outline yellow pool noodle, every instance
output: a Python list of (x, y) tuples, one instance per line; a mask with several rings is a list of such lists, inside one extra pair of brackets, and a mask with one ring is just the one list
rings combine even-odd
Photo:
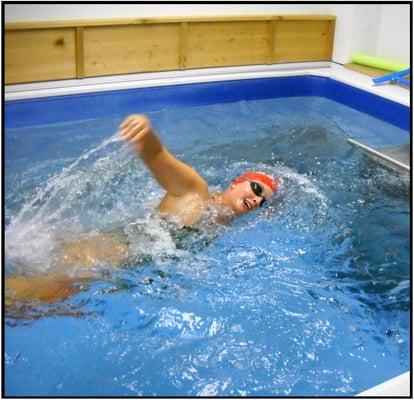
[(364, 65), (375, 68), (387, 71), (396, 72), (409, 68), (409, 65), (389, 60), (384, 59), (377, 57), (368, 55), (361, 53), (353, 53), (351, 59), (353, 63)]

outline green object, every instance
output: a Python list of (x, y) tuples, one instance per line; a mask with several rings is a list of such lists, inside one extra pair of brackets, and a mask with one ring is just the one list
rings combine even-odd
[(384, 59), (377, 57), (368, 55), (361, 53), (352, 53), (352, 62), (358, 64), (364, 65), (375, 68), (387, 71), (395, 72), (403, 70), (409, 68), (409, 65), (389, 60)]

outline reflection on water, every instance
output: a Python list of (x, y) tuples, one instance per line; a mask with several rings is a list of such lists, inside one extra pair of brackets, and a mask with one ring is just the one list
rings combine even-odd
[[(249, 168), (279, 176), (282, 186), (268, 206), (237, 220), (229, 227), (212, 227), (192, 232), (179, 231), (155, 216), (153, 212), (163, 193), (130, 148), (116, 140), (115, 130), (122, 118), (118, 116), (78, 123), (9, 131), (6, 135), (6, 274), (54, 273), (60, 266), (52, 263), (54, 251), (63, 243), (92, 233), (113, 231), (121, 227), (131, 250), (128, 264), (122, 268), (100, 266), (99, 279), (86, 284), (83, 291), (60, 303), (49, 305), (24, 304), (7, 320), (6, 343), (7, 394), (41, 393), (47, 395), (351, 395), (409, 369), (409, 181), (375, 165), (346, 143), (346, 137), (377, 134), (375, 141), (386, 140), (385, 133), (400, 141), (404, 132), (327, 100), (309, 98), (255, 101), (157, 112), (150, 115), (167, 146), (180, 158), (194, 166), (217, 191), (227, 186), (233, 178)], [(51, 349), (45, 358), (39, 351), (46, 345)], [(28, 344), (22, 336), (32, 338)], [(25, 375), (25, 388), (20, 384)]]

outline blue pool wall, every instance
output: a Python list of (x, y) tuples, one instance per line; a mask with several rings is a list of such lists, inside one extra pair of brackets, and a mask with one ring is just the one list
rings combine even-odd
[(309, 75), (303, 76), (264, 78), (218, 82), (200, 83), (120, 90), (103, 92), (57, 96), (5, 102), (5, 114), (4, 127), (8, 129), (84, 120), (118, 114), (123, 116), (132, 113), (144, 113), (177, 106), (196, 106), (250, 100), (287, 97), (314, 96), (327, 98), (372, 116), (407, 131), (411, 131), (410, 108), (403, 105), (329, 78)]

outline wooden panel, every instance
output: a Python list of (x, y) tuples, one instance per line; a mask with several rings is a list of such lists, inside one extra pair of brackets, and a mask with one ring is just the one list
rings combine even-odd
[(331, 29), (331, 21), (319, 20), (304, 20), (300, 21), (294, 20), (283, 20), (276, 21), (274, 42), (273, 61), (278, 63), (283, 62), (317, 61), (322, 60), (330, 60), (329, 56), (332, 52), (332, 44), (330, 35)]
[(186, 68), (187, 62), (187, 51), (188, 23), (183, 21), (180, 25), (180, 42), (179, 63), (179, 68), (183, 70)]
[(332, 60), (333, 56), (334, 41), (336, 20), (329, 20), (331, 21), (326, 21), (328, 27), (327, 30), (327, 36), (326, 55), (326, 60)]
[[(375, 78), (390, 74), (392, 73), (391, 71), (379, 69), (363, 65), (351, 63), (346, 63), (348, 64), (344, 64), (344, 67), (359, 73), (367, 75), (367, 76)], [(410, 74), (408, 74), (403, 77), (410, 80)]]
[(335, 20), (336, 17), (331, 15), (305, 15), (301, 14), (283, 15), (277, 15), (266, 14), (262, 15), (220, 15), (192, 17), (163, 17), (133, 18), (89, 19), (84, 20), (54, 21), (9, 22), (5, 24), (5, 31), (15, 30), (42, 29), (72, 27), (107, 26), (113, 26), (147, 24), (193, 22), (212, 22), (223, 21), (227, 22), (236, 21), (267, 21), (276, 19), (293, 20)]
[(73, 28), (67, 28), (63, 29), (33, 30), (14, 31), (8, 32), (5, 36), (5, 78), (6, 84), (73, 78), (76, 78), (75, 41), (75, 32)]
[(267, 22), (263, 21), (241, 21), (237, 22), (219, 22), (199, 23), (199, 22), (188, 24), (187, 49), (187, 68), (198, 67), (207, 67), (266, 63), (268, 55), (267, 36)]
[(84, 76), (84, 44), (83, 31), (83, 27), (77, 27), (75, 28), (76, 36), (76, 77), (79, 78), (83, 78)]
[(84, 28), (84, 58), (85, 62), (84, 69), (86, 77), (147, 71), (158, 71), (179, 69), (180, 29), (180, 24), (147, 25), (103, 27), (90, 27)]
[(317, 15), (255, 15), (251, 16), (233, 16), (153, 18), (34, 22), (9, 23), (5, 25), (5, 70), (6, 84), (133, 73), (193, 68), (261, 64), (301, 61), (332, 60), (332, 56), (335, 21), (335, 16)]
[(274, 49), (275, 29), (275, 20), (271, 20), (267, 22), (267, 42), (268, 50), (267, 59), (267, 63), (270, 64), (273, 62), (274, 56)]

